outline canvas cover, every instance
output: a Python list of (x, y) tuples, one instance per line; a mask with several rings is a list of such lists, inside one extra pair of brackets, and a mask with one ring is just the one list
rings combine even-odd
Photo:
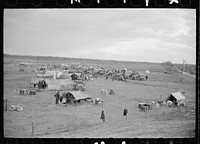
[(171, 93), (170, 96), (173, 96), (177, 101), (181, 100), (185, 100), (185, 96), (183, 96), (181, 92), (174, 92), (176, 93)]
[(74, 96), (75, 100), (85, 99), (90, 98), (91, 98), (91, 97), (79, 91), (70, 91), (72, 92), (68, 92), (70, 93)]

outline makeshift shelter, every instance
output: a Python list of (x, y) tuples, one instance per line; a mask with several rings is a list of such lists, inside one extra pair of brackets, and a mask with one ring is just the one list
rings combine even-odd
[(45, 80), (48, 86), (48, 90), (67, 90), (72, 91), (74, 87), (74, 82), (69, 79), (55, 79), (57, 80), (53, 79), (47, 79)]
[(167, 97), (166, 101), (170, 100), (171, 101), (176, 105), (181, 102), (184, 101), (185, 101), (185, 96), (183, 96), (181, 92), (174, 92), (176, 93), (172, 93)]
[(60, 100), (61, 102), (64, 97), (66, 99), (66, 103), (75, 103), (83, 101), (86, 101), (87, 99), (91, 99), (91, 97), (85, 94), (80, 92), (81, 91), (73, 91), (69, 92), (64, 92), (61, 97)]

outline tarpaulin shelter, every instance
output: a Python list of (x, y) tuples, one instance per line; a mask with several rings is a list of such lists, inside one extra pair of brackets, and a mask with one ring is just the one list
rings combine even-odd
[(167, 98), (167, 100), (169, 100), (176, 104), (182, 101), (185, 101), (185, 96), (183, 96), (181, 92), (173, 92), (175, 93), (171, 93)]
[(91, 99), (91, 97), (79, 91), (71, 91), (69, 92), (65, 92), (63, 93), (61, 98), (64, 99), (62, 98), (66, 98), (66, 102), (68, 103), (72, 103), (81, 102), (81, 100), (84, 100)]

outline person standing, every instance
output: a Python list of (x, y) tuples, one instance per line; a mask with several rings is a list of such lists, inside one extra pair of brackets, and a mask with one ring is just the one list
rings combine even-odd
[(56, 100), (56, 102), (54, 103), (58, 104), (60, 96), (60, 94), (58, 90), (57, 92), (54, 96)]
[(103, 110), (102, 109), (101, 118), (103, 121), (104, 123), (105, 121), (105, 115)]
[(106, 74), (106, 81), (108, 78), (108, 74)]

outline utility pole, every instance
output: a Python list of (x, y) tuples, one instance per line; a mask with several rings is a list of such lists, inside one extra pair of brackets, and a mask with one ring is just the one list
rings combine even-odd
[(37, 65), (39, 61), (40, 57), (39, 59), (39, 56), (37, 56), (37, 60), (35, 65), (36, 67), (35, 69), (36, 71), (38, 66)]
[(186, 62), (185, 65), (185, 70), (187, 73), (188, 68)]
[[(183, 62), (181, 70), (181, 76), (183, 74), (183, 69), (185, 61), (183, 57)], [(181, 77), (180, 82), (184, 81), (183, 80), (183, 78)]]
[(183, 62), (181, 70), (181, 75), (183, 73), (183, 69), (185, 61), (183, 57)]

